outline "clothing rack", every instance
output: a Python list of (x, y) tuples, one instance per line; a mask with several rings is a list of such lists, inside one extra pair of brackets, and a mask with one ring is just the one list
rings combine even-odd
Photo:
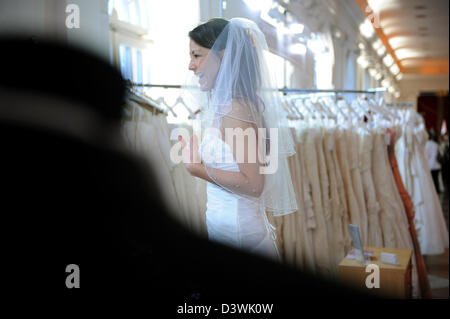
[[(384, 92), (386, 92), (386, 88), (377, 88), (365, 90), (348, 90), (326, 89), (295, 89), (281, 88), (277, 90), (286, 94), (289, 93), (305, 94), (312, 93), (333, 93), (338, 94), (340, 93), (345, 94), (349, 93), (354, 94), (374, 94)], [(127, 84), (128, 83), (133, 86), (142, 87), (168, 88), (182, 88), (182, 86), (180, 85), (153, 84), (135, 83), (127, 80)]]

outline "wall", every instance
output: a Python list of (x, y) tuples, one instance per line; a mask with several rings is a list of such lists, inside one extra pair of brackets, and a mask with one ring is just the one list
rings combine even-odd
[[(71, 45), (80, 46), (106, 59), (110, 60), (109, 29), (107, 8), (108, 0), (103, 0), (2, 0), (0, 3), (0, 35), (21, 35), (27, 37), (31, 37), (55, 39)], [(78, 4), (80, 11), (80, 29), (68, 29), (65, 25), (67, 14), (65, 10), (68, 3)]]
[(400, 102), (413, 102), (416, 110), (417, 108), (417, 99), (421, 92), (429, 91), (436, 91), (449, 90), (449, 79), (448, 75), (404, 75), (403, 79), (400, 82), (400, 87), (401, 95), (398, 100)]

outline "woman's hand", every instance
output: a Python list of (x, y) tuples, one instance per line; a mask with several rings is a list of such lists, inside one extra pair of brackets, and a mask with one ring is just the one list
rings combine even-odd
[(182, 145), (182, 159), (185, 166), (189, 172), (193, 176), (197, 176), (200, 171), (202, 167), (200, 154), (199, 153), (198, 138), (196, 135), (192, 135), (190, 138), (189, 144), (183, 139), (181, 135), (177, 136)]

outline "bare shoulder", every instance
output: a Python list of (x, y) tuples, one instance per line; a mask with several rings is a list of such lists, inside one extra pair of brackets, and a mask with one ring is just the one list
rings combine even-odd
[(233, 99), (231, 103), (231, 107), (229, 112), (224, 116), (222, 122), (228, 124), (224, 127), (240, 127), (245, 128), (250, 127), (254, 127), (258, 120), (259, 115), (254, 104), (250, 101), (246, 99)]

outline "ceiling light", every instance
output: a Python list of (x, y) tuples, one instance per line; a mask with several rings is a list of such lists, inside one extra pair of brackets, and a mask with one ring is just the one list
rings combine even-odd
[(380, 39), (377, 39), (372, 45), (372, 46), (374, 50), (378, 50), (383, 44)]
[(377, 74), (376, 72), (375, 79), (377, 81), (379, 81), (382, 77), (382, 75), (379, 71)]
[(394, 61), (391, 55), (389, 54), (387, 55), (383, 58), (383, 63), (384, 63), (386, 67), (390, 67), (394, 62)]
[(398, 81), (402, 80), (403, 76), (402, 72), (401, 74), (400, 72), (398, 75), (397, 73), (396, 80)]
[(386, 51), (386, 49), (384, 45), (382, 45), (377, 51), (377, 53), (380, 57), (383, 56)]
[(400, 70), (397, 64), (393, 64), (390, 69), (390, 71), (393, 75), (397, 75), (400, 71)]
[(371, 20), (365, 19), (365, 21), (360, 25), (359, 29), (361, 34), (366, 38), (370, 38), (372, 37), (374, 33), (374, 29), (370, 21)]
[(359, 49), (364, 50), (365, 49), (365, 45), (363, 43), (359, 43), (358, 45)]
[(370, 76), (375, 77), (377, 73), (377, 71), (373, 68), (371, 68), (367, 71), (369, 71)]
[(399, 98), (401, 94), (399, 92), (395, 92), (394, 96), (396, 97), (394, 98)]
[(381, 85), (386, 88), (389, 87), (390, 83), (388, 79), (384, 79), (381, 81)]
[(388, 90), (390, 93), (394, 93), (395, 91), (394, 87), (389, 87)]
[(367, 2), (370, 8), (371, 9), (377, 14), (379, 13), (383, 5), (383, 1), (377, 0), (368, 0)]
[(361, 67), (365, 69), (369, 66), (369, 62), (366, 57), (362, 56), (359, 56), (357, 60), (357, 62)]

